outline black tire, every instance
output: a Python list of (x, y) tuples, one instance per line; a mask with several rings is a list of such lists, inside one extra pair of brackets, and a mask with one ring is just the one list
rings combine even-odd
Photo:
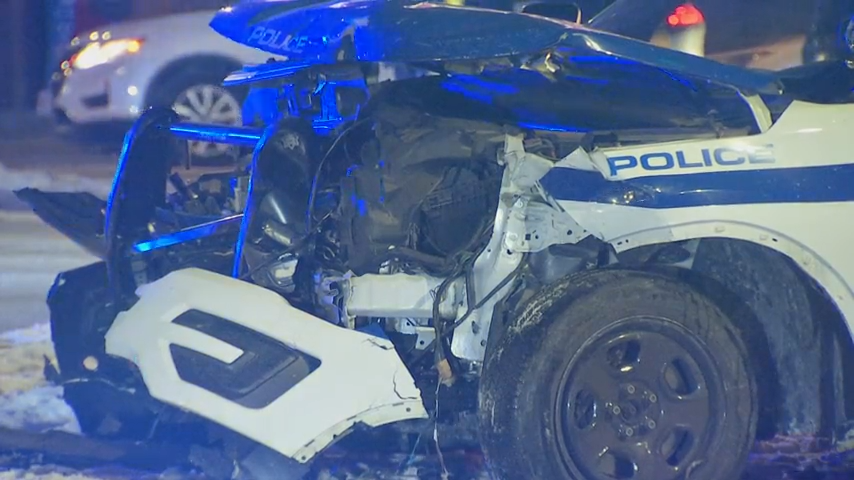
[[(206, 86), (216, 87), (220, 91), (229, 95), (242, 107), (248, 91), (241, 87), (224, 87), (220, 85), (226, 76), (238, 67), (224, 63), (220, 65), (213, 65), (209, 68), (201, 68), (193, 67), (175, 72), (152, 86), (148, 96), (148, 106), (172, 108), (182, 94), (193, 87)], [(234, 147), (219, 155), (207, 157), (193, 155), (192, 162), (201, 165), (228, 165), (236, 163), (240, 148)]]
[[(696, 480), (738, 479), (756, 435), (757, 397), (753, 373), (749, 370), (747, 353), (736, 327), (710, 300), (677, 281), (651, 273), (608, 269), (577, 274), (554, 284), (533, 298), (496, 343), (488, 345), (479, 394), (480, 436), (493, 473), (500, 479), (597, 480), (606, 478), (629, 478), (636, 480), (665, 480), (689, 478)], [(673, 447), (677, 468), (668, 470), (661, 461), (672, 451), (660, 443), (678, 429), (669, 427), (672, 421), (694, 432), (694, 443), (685, 450)], [(591, 464), (597, 456), (614, 458), (608, 477)], [(658, 453), (654, 457), (641, 452), (641, 445)], [(652, 362), (655, 357), (680, 360)], [(642, 468), (661, 465), (661, 472)], [(601, 355), (599, 363), (589, 358), (595, 354)], [(689, 421), (673, 416), (683, 413)]]

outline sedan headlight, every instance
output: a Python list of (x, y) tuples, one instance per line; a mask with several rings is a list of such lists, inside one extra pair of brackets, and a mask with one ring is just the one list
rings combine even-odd
[(71, 63), (72, 68), (82, 70), (92, 68), (96, 66), (109, 63), (126, 55), (137, 53), (141, 48), (143, 43), (142, 39), (118, 39), (101, 42), (94, 42), (89, 44), (80, 51), (77, 55), (72, 58)]

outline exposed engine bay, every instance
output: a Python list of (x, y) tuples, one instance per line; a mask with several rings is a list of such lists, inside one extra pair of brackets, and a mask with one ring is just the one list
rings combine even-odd
[[(565, 157), (592, 137), (586, 133), (533, 131), (508, 123), (486, 120), (464, 112), (475, 112), (479, 105), (462, 95), (439, 89), (438, 77), (425, 77), (375, 85), (370, 100), (356, 121), (340, 125), (338, 136), (320, 136), (311, 128), (310, 117), (287, 118), (277, 126), (253, 165), (247, 165), (232, 180), (203, 178), (188, 187), (177, 188), (170, 198), (171, 210), (182, 216), (201, 211), (198, 205), (208, 203), (207, 215), (221, 210), (232, 216), (245, 208), (248, 221), (233, 273), (225, 260), (218, 271), (238, 277), (277, 292), (297, 307), (346, 328), (383, 330), (410, 359), (431, 360), (441, 321), (454, 320), (467, 301), (475, 305), (472, 278), (473, 260), (484, 251), (493, 231), (505, 167), (503, 159), (508, 136), (524, 138), (524, 150), (554, 160)], [(548, 282), (596, 261), (600, 245), (592, 241), (579, 248), (555, 247), (532, 256), (536, 281)], [(139, 286), (155, 280), (177, 268), (193, 265), (201, 243), (214, 244), (219, 236), (205, 237), (187, 244), (181, 241), (167, 248), (145, 248)], [(254, 202), (245, 203), (251, 173)], [(441, 333), (444, 342), (449, 341), (453, 328)], [(476, 372), (476, 361), (465, 367), (465, 372)], [(221, 255), (232, 260), (231, 249), (223, 249)]]
[[(230, 262), (223, 262), (221, 272), (231, 273), (279, 293), (294, 305), (349, 329), (376, 325), (417, 345), (416, 351), (426, 350), (436, 336), (434, 318), (458, 316), (452, 299), (440, 308), (440, 295), (434, 293), (446, 277), (445, 291), (457, 280), (456, 294), (461, 300), (473, 286), (464, 279), (471, 277), (472, 261), (486, 248), (496, 218), (508, 137), (523, 138), (524, 151), (556, 163), (580, 147), (631, 145), (705, 135), (740, 135), (745, 117), (737, 117), (733, 125), (710, 125), (706, 116), (695, 121), (709, 126), (665, 128), (683, 121), (683, 107), (674, 104), (673, 110), (660, 109), (660, 119), (638, 118), (634, 129), (594, 131), (584, 129), (559, 131), (520, 127), (508, 108), (484, 112), (484, 104), (449, 88), (443, 77), (429, 76), (372, 85), (371, 100), (362, 108), (358, 120), (340, 124), (337, 135), (320, 135), (312, 128), (311, 115), (285, 118), (276, 128), (255, 162), (231, 180), (202, 179), (190, 188), (177, 188), (171, 199), (174, 210), (187, 215), (199, 211), (199, 203), (210, 203), (209, 214), (221, 210), (237, 215), (245, 207), (249, 221), (234, 272), (227, 271)], [(556, 246), (531, 255), (538, 281), (548, 282), (596, 262), (604, 246), (591, 238), (580, 247)], [(147, 283), (190, 261), (178, 253), (187, 245), (180, 244), (171, 249), (144, 251), (149, 258), (178, 256), (178, 263), (148, 260)], [(398, 299), (370, 282), (397, 287)], [(254, 203), (245, 204), (249, 182), (252, 173)], [(586, 109), (585, 102), (576, 102), (574, 108)], [(204, 188), (212, 182), (218, 189)]]

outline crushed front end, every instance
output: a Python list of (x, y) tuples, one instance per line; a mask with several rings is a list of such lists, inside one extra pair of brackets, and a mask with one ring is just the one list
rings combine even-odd
[[(180, 123), (172, 111), (151, 110), (145, 113), (128, 134), (105, 211), (103, 262), (60, 274), (48, 296), (61, 385), (85, 435), (190, 446), (187, 458), (224, 478), (230, 478), (232, 463), (249, 472), (274, 462), (276, 472), (291, 471), (297, 479), (316, 455), (352, 429), (427, 418), (419, 390), (393, 345), (381, 330), (346, 328), (329, 321), (329, 304), (316, 309), (320, 296), (295, 279), (299, 254), (325, 248), (300, 230), (298, 220), (305, 216), (309, 188), (285, 180), (278, 161), (295, 168), (280, 151), (292, 130), (238, 128), (227, 130), (220, 127)], [(248, 185), (245, 210), (219, 216), (183, 216), (180, 224), (162, 221), (176, 212), (167, 202), (181, 190), (170, 170), (182, 161), (182, 143), (200, 138), (248, 147), (254, 152), (251, 169), (235, 172), (233, 185)], [(237, 452), (218, 470), (205, 451)], [(250, 478), (269, 478), (261, 470)]]

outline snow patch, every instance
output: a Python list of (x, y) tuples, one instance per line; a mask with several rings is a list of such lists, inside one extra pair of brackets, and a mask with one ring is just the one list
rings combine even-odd
[(47, 385), (43, 372), (46, 357), (54, 362), (54, 353), (50, 338), (50, 329), (48, 324), (39, 324), (23, 329), (10, 331), (0, 335), (0, 415), (0, 426), (15, 429), (24, 429), (32, 431), (61, 430), (76, 433), (79, 429), (74, 413), (63, 400), (61, 387)]
[[(54, 355), (52, 344), (48, 341), (44, 341), (16, 344), (9, 341), (0, 342), (0, 388), (0, 395), (8, 395), (32, 389), (46, 384), (43, 373), (45, 356), (53, 361)], [(21, 339), (28, 336), (18, 331), (13, 331), (6, 334), (13, 338)]]
[(15, 330), (0, 334), (0, 344), (4, 343), (18, 345), (25, 345), (43, 342), (49, 342), (51, 339), (51, 332), (49, 323), (40, 323), (27, 328)]
[(141, 472), (118, 467), (107, 467), (79, 470), (53, 465), (45, 465), (41, 466), (35, 466), (26, 470), (20, 469), (10, 470), (6, 472), (0, 472), (0, 480), (192, 480), (198, 478), (203, 478), (196, 475), (191, 475), (179, 470), (160, 473)]
[(49, 468), (43, 468), (27, 470), (12, 470), (4, 472), (0, 472), (0, 480), (104, 480), (105, 477), (98, 477), (71, 472), (66, 473), (56, 472), (50, 472)]
[(22, 392), (18, 392), (0, 397), (0, 426), (13, 429), (18, 429), (30, 431), (39, 431), (58, 430), (73, 433), (79, 433), (80, 429), (73, 411), (65, 402), (62, 397), (62, 388), (57, 386), (43, 386)]
[(68, 173), (57, 174), (46, 171), (22, 170), (11, 169), (0, 163), (0, 190), (10, 191), (28, 187), (46, 190), (73, 192), (88, 192), (103, 198), (107, 196), (110, 190), (111, 182), (99, 179)]

